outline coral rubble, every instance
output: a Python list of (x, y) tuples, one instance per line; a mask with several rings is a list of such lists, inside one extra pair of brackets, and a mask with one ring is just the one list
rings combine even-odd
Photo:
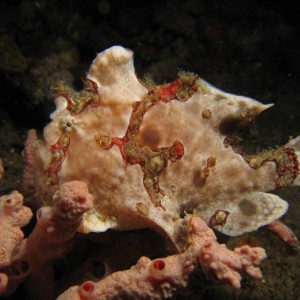
[[(53, 263), (71, 251), (76, 243), (76, 231), (81, 239), (113, 230), (124, 231), (148, 228), (160, 234), (167, 240), (169, 256), (151, 259), (143, 256), (129, 270), (113, 271), (108, 261), (102, 262), (106, 269), (96, 281), (85, 281), (83, 275), (80, 284), (60, 284), (68, 290), (61, 294), (57, 299), (162, 299), (171, 297), (187, 289), (190, 275), (195, 272), (203, 272), (207, 278), (239, 288), (242, 272), (258, 279), (262, 277), (259, 266), (266, 257), (264, 248), (245, 245), (230, 251), (225, 245), (218, 243), (212, 229), (230, 236), (235, 236), (254, 231), (265, 225), (295, 249), (298, 247), (296, 236), (278, 220), (287, 210), (289, 203), (268, 191), (285, 186), (300, 185), (299, 165), (300, 137), (291, 140), (283, 147), (254, 154), (247, 154), (241, 144), (241, 133), (261, 112), (270, 107), (250, 98), (229, 94), (215, 88), (193, 73), (180, 72), (178, 79), (170, 83), (156, 86), (151, 81), (141, 82), (135, 75), (132, 51), (119, 46), (114, 46), (98, 54), (93, 62), (86, 77), (83, 90), (78, 92), (62, 83), (58, 84), (55, 90), (56, 111), (51, 114), (51, 122), (45, 127), (43, 139), (39, 139), (34, 130), (29, 131), (23, 154), (25, 165), (20, 188), (32, 210), (37, 210), (37, 223), (29, 236), (24, 239), (21, 229), (30, 221), (31, 210), (22, 204), (22, 196), (17, 192), (1, 197), (0, 221), (5, 231), (1, 234), (0, 293), (10, 295), (24, 279), (29, 285), (33, 278), (39, 278), (42, 286), (47, 286), (47, 294), (43, 299), (53, 299), (62, 290), (55, 285)], [(35, 299), (41, 299), (41, 295), (36, 292)]]

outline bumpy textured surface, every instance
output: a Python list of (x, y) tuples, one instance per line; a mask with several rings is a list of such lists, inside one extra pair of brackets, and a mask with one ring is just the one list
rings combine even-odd
[[(132, 52), (120, 46), (114, 46), (99, 54), (93, 62), (86, 77), (84, 90), (77, 92), (61, 83), (56, 88), (56, 111), (51, 114), (52, 122), (45, 127), (43, 139), (39, 139), (33, 129), (29, 132), (23, 153), (25, 164), (21, 185), (21, 189), (33, 209), (37, 208), (37, 223), (28, 238), (24, 239), (20, 228), (28, 223), (31, 216), (30, 210), (22, 205), (22, 195), (16, 193), (1, 197), (0, 223), (8, 228), (13, 222), (14, 212), (26, 211), (15, 225), (0, 235), (1, 244), (8, 241), (1, 249), (0, 272), (0, 292), (5, 295), (11, 294), (23, 280), (35, 295), (34, 299), (51, 299), (62, 290), (75, 284), (64, 282), (60, 288), (56, 287), (53, 272), (53, 262), (64, 256), (72, 247), (76, 233), (106, 232), (109, 228), (121, 231), (134, 229), (149, 228), (166, 237), (170, 256), (153, 259), (143, 257), (130, 269), (117, 272), (110, 270), (110, 260), (103, 261), (103, 273), (99, 269), (98, 283), (86, 281), (82, 275), (80, 285), (71, 287), (59, 299), (119, 299), (123, 297), (133, 297), (137, 299), (158, 299), (167, 298), (177, 294), (188, 286), (190, 276), (198, 267), (210, 279), (240, 288), (241, 273), (246, 273), (255, 278), (261, 278), (260, 264), (266, 257), (264, 249), (245, 245), (231, 250), (218, 243), (211, 228), (232, 236), (253, 231), (264, 225), (273, 224), (270, 228), (295, 249), (298, 245), (294, 233), (276, 221), (287, 211), (288, 205), (286, 201), (268, 191), (285, 186), (300, 185), (299, 167), (300, 137), (290, 141), (284, 146), (254, 154), (245, 153), (240, 143), (244, 129), (260, 113), (271, 106), (249, 98), (226, 93), (215, 88), (195, 74), (180, 72), (177, 80), (167, 84), (155, 86), (150, 80), (142, 83), (135, 75)], [(36, 279), (46, 289), (35, 289)], [(17, 210), (8, 208), (16, 202)]]
[(242, 247), (233, 251), (227, 249), (225, 245), (221, 245), (216, 242), (216, 238), (213, 232), (200, 217), (192, 217), (187, 220), (186, 226), (188, 230), (189, 246), (184, 252), (161, 259), (162, 258), (151, 260), (145, 256), (141, 258), (136, 265), (125, 271), (117, 272), (109, 276), (95, 284), (92, 282), (86, 282), (80, 286), (71, 288), (57, 298), (58, 300), (85, 299), (91, 300), (126, 299), (162, 299), (169, 298), (175, 294), (178, 290), (182, 290), (187, 286), (190, 274), (194, 271), (197, 266), (197, 257), (196, 253), (200, 253), (199, 260), (204, 272), (208, 278), (225, 283), (229, 283), (236, 288), (240, 288), (240, 271), (243, 269), (257, 279), (261, 279), (261, 273), (258, 267), (257, 267), (266, 256), (265, 251), (260, 248), (251, 248), (247, 246)]
[[(52, 265), (53, 261), (59, 258), (70, 248), (72, 241), (77, 229), (81, 222), (82, 216), (86, 211), (92, 207), (93, 197), (89, 194), (85, 183), (73, 181), (62, 185), (54, 195), (53, 199), (54, 203), (52, 207), (42, 207), (37, 213), (37, 223), (29, 238), (23, 239), (23, 233), (20, 228), (27, 224), (32, 216), (31, 210), (27, 207), (23, 206), (22, 195), (16, 192), (10, 195), (1, 197), (0, 199), (4, 212), (0, 210), (0, 224), (4, 230), (0, 237), (1, 245), (1, 251), (0, 268), (5, 270), (9, 277), (8, 286), (3, 289), (4, 295), (9, 295), (16, 289), (21, 282), (31, 275), (38, 277), (40, 282), (47, 286), (52, 286), (53, 280), (53, 274)], [(44, 290), (44, 299), (49, 299), (53, 298), (53, 289), (50, 293), (52, 297)], [(4, 222), (6, 214), (9, 221)], [(13, 210), (13, 212), (9, 211), (5, 214), (5, 210)], [(3, 237), (4, 234), (8, 235)]]
[(21, 228), (28, 224), (32, 216), (31, 210), (27, 207), (23, 207), (23, 197), (19, 192), (14, 192), (11, 194), (0, 197), (0, 225), (1, 229), (0, 238), (1, 243), (0, 246), (0, 269), (7, 268), (10, 264), (10, 259), (13, 252), (16, 247), (23, 241), (24, 235)]

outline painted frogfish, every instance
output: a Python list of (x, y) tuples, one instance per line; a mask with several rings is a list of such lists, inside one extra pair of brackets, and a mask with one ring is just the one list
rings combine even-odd
[(108, 229), (124, 230), (144, 228), (150, 228), (167, 237), (177, 249), (184, 247), (185, 242), (179, 234), (183, 227), (181, 222), (186, 214), (199, 215), (211, 228), (230, 236), (234, 236), (253, 231), (280, 218), (287, 210), (289, 204), (278, 196), (268, 192), (283, 186), (300, 185), (299, 164), (300, 136), (281, 147), (248, 155), (243, 149), (240, 142), (240, 133), (263, 111), (270, 107), (250, 98), (226, 93), (214, 87), (193, 73), (180, 72), (177, 79), (173, 82), (156, 86), (150, 81), (142, 82), (135, 74), (132, 51), (119, 46), (114, 46), (97, 55), (90, 68), (81, 91), (75, 91), (61, 83), (55, 89), (56, 110), (51, 114), (51, 122), (45, 127), (43, 139), (36, 139), (31, 145), (32, 155), (31, 166), (27, 166), (31, 173), (24, 186), (32, 190), (34, 202), (38, 205), (49, 205), (55, 192), (63, 183), (78, 180), (85, 182), (94, 198), (94, 207), (85, 213), (83, 222), (79, 230), (83, 232), (102, 232)]

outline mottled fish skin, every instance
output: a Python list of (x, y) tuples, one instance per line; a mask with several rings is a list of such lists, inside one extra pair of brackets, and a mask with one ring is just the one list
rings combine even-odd
[(113, 228), (120, 230), (144, 228), (151, 228), (168, 236), (176, 244), (174, 232), (186, 213), (200, 215), (213, 228), (228, 235), (237, 235), (254, 230), (279, 218), (287, 211), (288, 203), (279, 197), (267, 192), (281, 185), (300, 185), (298, 159), (300, 146), (299, 137), (275, 152), (248, 157), (237, 146), (238, 142), (233, 138), (235, 131), (247, 125), (263, 111), (270, 107), (250, 98), (226, 93), (212, 86), (193, 73), (180, 73), (178, 79), (171, 83), (158, 86), (140, 82), (135, 74), (132, 51), (119, 46), (114, 46), (100, 53), (93, 62), (88, 73), (84, 90), (78, 93), (63, 85), (57, 86), (56, 110), (51, 116), (52, 122), (44, 129), (44, 140), (39, 140), (34, 144), (36, 197), (43, 198), (49, 202), (53, 193), (61, 184), (74, 180), (84, 181), (95, 199), (94, 208), (85, 214), (81, 231), (86, 232), (98, 232)]

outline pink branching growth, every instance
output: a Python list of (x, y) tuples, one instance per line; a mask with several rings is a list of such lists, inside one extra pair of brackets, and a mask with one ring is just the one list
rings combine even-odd
[(213, 242), (209, 242), (203, 245), (202, 249), (200, 250), (199, 261), (207, 278), (218, 282), (227, 283), (236, 288), (240, 288), (241, 273), (245, 272), (257, 279), (263, 278), (259, 266), (266, 257), (265, 249), (258, 247), (251, 247), (247, 245), (237, 248), (232, 251), (227, 249), (225, 245), (221, 245), (214, 241)]
[(7, 195), (0, 197), (0, 258), (0, 270), (9, 266), (11, 262), (11, 257), (14, 249), (22, 242), (24, 235), (21, 228), (28, 224), (32, 216), (31, 210), (27, 207), (23, 205), (23, 197), (19, 192), (14, 192), (9, 195)]
[[(58, 300), (75, 300), (79, 299), (92, 300), (125, 299), (163, 299), (171, 297), (187, 287), (190, 274), (197, 268), (199, 262), (205, 274), (223, 283), (228, 283), (236, 288), (240, 287), (241, 273), (246, 272), (255, 278), (261, 278), (261, 273), (258, 267), (266, 255), (262, 248), (241, 247), (232, 251), (226, 248), (226, 246), (218, 244), (214, 233), (200, 217), (188, 217), (188, 237), (190, 242), (187, 248), (184, 252), (166, 257), (152, 260), (146, 257), (142, 257), (136, 264), (128, 270), (116, 272), (97, 282), (88, 281), (79, 286), (74, 286), (58, 297)], [(214, 257), (210, 253), (210, 248), (206, 245), (212, 245), (216, 253)], [(230, 276), (222, 276), (222, 269), (227, 271)], [(213, 259), (209, 262), (208, 256)]]
[(92, 196), (88, 192), (86, 185), (84, 183), (77, 181), (63, 184), (54, 196), (54, 203), (53, 207), (42, 207), (37, 213), (38, 222), (29, 238), (23, 241), (19, 251), (19, 254), (14, 257), (14, 262), (25, 261), (28, 263), (28, 272), (38, 269), (42, 265), (58, 258), (68, 249), (69, 243), (75, 235), (77, 229), (80, 224), (83, 213), (90, 209), (92, 206)]
[[(11, 265), (9, 274), (10, 281), (6, 292), (14, 291), (18, 284), (27, 277), (48, 267), (55, 260), (59, 258), (70, 249), (72, 240), (81, 222), (82, 216), (85, 212), (91, 208), (93, 204), (93, 198), (88, 192), (87, 186), (83, 182), (77, 181), (67, 183), (63, 184), (53, 197), (54, 203), (52, 207), (42, 207), (37, 213), (37, 223), (31, 235), (26, 239), (24, 239), (11, 259)], [(17, 237), (21, 241), (23, 236)]]
[(272, 232), (276, 235), (286, 244), (294, 250), (297, 251), (299, 248), (299, 244), (298, 239), (294, 232), (286, 225), (280, 221), (278, 220), (276, 220), (271, 223), (265, 226), (266, 229)]

